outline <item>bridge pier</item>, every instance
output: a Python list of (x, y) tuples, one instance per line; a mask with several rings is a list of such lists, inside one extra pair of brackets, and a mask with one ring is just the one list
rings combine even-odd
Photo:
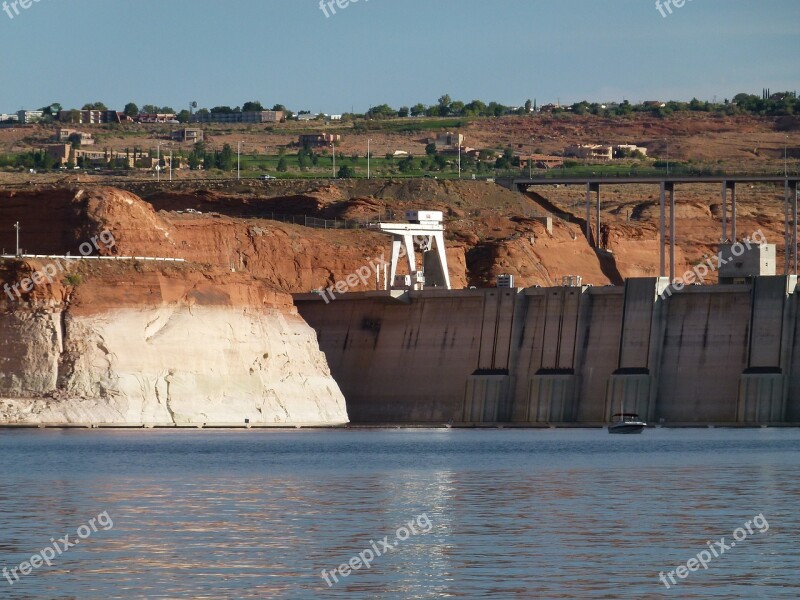
[[(784, 211), (785, 223), (784, 234), (785, 262), (784, 275), (798, 274), (798, 242), (797, 229), (798, 207), (798, 187), (800, 183), (796, 180), (793, 181), (786, 179), (784, 189)], [(791, 220), (790, 217), (790, 196), (791, 198)]]
[(797, 230), (798, 208), (798, 181), (796, 180), (791, 183), (794, 191), (793, 196), (792, 245), (791, 250), (793, 258), (793, 274), (798, 275), (798, 241)]
[(591, 196), (594, 191), (596, 194), (596, 227), (595, 248), (600, 248), (600, 227), (601, 223), (600, 206), (600, 183), (587, 182), (586, 203), (586, 221), (585, 234), (588, 242), (591, 244), (591, 235), (592, 231), (591, 220)]
[(662, 180), (660, 191), (660, 248), (661, 252), (660, 261), (660, 277), (666, 276), (665, 272), (666, 252), (666, 236), (665, 225), (666, 197), (669, 193), (670, 211), (670, 222), (669, 226), (670, 238), (669, 263), (670, 267), (669, 272), (669, 277), (670, 283), (674, 281), (675, 275), (675, 183)]
[(786, 179), (784, 187), (784, 218), (785, 222), (784, 233), (784, 248), (785, 258), (784, 275), (790, 275), (790, 259), (789, 250), (790, 246), (789, 237), (789, 199), (790, 183), (788, 179)]
[[(736, 243), (737, 239), (737, 218), (736, 195), (736, 182), (725, 180), (722, 186), (722, 237), (721, 242), (724, 243), (730, 241), (730, 243)], [(727, 191), (731, 189), (731, 237), (728, 241), (727, 232)]]

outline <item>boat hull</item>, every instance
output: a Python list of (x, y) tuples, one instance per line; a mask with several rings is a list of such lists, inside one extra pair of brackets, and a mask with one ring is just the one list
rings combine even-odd
[(641, 434), (645, 427), (645, 424), (641, 423), (618, 423), (620, 424), (611, 425), (607, 428), (610, 434)]

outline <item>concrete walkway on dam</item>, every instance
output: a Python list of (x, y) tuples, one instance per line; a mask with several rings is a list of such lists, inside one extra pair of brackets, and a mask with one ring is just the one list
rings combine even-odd
[(751, 284), (690, 286), (676, 292), (664, 278), (636, 278), (619, 287), (570, 287), (349, 293), (327, 304), (315, 293), (294, 296), (300, 314), (315, 329), (334, 376), (343, 391), (352, 424), (415, 423), (566, 425), (596, 424), (610, 421), (614, 413), (635, 411), (651, 423), (668, 426), (709, 424), (735, 426), (800, 424), (800, 320), (797, 315), (797, 276), (757, 277)]

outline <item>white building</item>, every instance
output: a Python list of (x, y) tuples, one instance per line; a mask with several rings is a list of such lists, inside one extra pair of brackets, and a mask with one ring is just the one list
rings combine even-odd
[(20, 124), (26, 124), (39, 122), (43, 118), (44, 114), (43, 111), (37, 110), (21, 110), (17, 112), (17, 117)]

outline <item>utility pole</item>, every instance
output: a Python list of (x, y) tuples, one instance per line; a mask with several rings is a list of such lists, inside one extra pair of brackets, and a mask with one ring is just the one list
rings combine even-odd
[(787, 160), (788, 140), (788, 135), (789, 134), (785, 135), (784, 154), (784, 164), (785, 178), (789, 179), (788, 178), (788, 164)]
[(160, 160), (161, 155), (160, 154), (160, 146), (162, 145), (162, 141), (157, 144), (157, 164), (156, 168), (157, 174), (157, 181), (160, 182), (160, 171), (161, 169)]
[(240, 173), (240, 164), (241, 146), (243, 142), (241, 140), (237, 145), (237, 180), (241, 180)]
[(17, 221), (14, 226), (14, 227), (16, 231), (16, 252), (15, 256), (19, 257), (21, 256), (19, 239), (19, 233), (21, 228), (19, 222)]
[(335, 153), (335, 142), (332, 142), (332, 147), (333, 167), (333, 177), (335, 180), (336, 176), (336, 172)]
[(367, 156), (368, 176), (368, 181), (371, 177), (370, 164), (370, 155), (371, 139), (368, 139), (368, 149)]
[(172, 182), (172, 167), (173, 151), (170, 147), (169, 162), (169, 181)]

